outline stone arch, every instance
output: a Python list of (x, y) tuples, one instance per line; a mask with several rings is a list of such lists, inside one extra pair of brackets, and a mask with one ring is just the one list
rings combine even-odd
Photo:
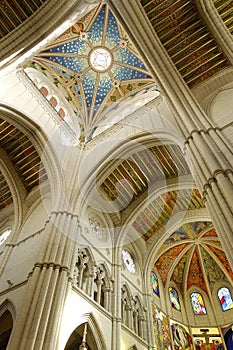
[(0, 346), (1, 350), (6, 348), (10, 338), (13, 327), (13, 324), (16, 316), (14, 304), (7, 299), (1, 304), (0, 309)]
[(85, 324), (86, 326), (86, 345), (88, 346), (88, 350), (107, 350), (106, 344), (103, 335), (102, 331), (95, 318), (92, 314), (86, 314), (81, 317), (81, 323), (74, 329), (69, 338), (64, 349), (65, 350), (75, 350), (79, 348), (79, 347), (82, 343), (83, 335), (85, 331)]

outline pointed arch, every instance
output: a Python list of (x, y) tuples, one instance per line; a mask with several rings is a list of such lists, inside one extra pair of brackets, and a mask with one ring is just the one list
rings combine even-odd
[(1, 350), (6, 348), (10, 338), (12, 332), (13, 326), (14, 321), (16, 316), (15, 309), (14, 305), (7, 298), (2, 304), (0, 307), (0, 346)]
[(81, 316), (79, 325), (74, 329), (66, 343), (65, 348), (65, 350), (70, 350), (74, 348), (74, 347), (78, 349), (81, 344), (81, 343), (83, 336), (84, 325), (87, 324), (87, 339), (86, 337), (88, 348), (92, 350), (107, 350), (106, 341), (105, 343), (103, 331), (98, 323), (95, 318), (93, 314), (89, 313), (88, 313)]
[(203, 296), (198, 292), (192, 292), (190, 296), (192, 306), (194, 314), (197, 315), (207, 314), (206, 308), (204, 302)]
[(226, 311), (232, 309), (233, 307), (233, 301), (231, 293), (229, 289), (225, 286), (220, 288), (219, 288), (217, 292), (218, 297), (222, 310), (222, 311)]
[(181, 311), (181, 307), (179, 299), (179, 295), (177, 291), (174, 287), (171, 286), (170, 285), (168, 289), (170, 301), (172, 308), (178, 311)]

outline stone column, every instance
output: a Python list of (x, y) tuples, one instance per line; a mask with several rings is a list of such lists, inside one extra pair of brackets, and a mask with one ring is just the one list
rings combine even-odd
[(121, 262), (121, 249), (117, 247), (113, 248), (113, 273), (112, 273), (114, 281), (114, 287), (113, 285), (114, 290), (112, 302), (112, 346), (111, 350), (120, 350), (121, 348), (121, 267), (122, 269)]
[(182, 134), (187, 153), (189, 153), (191, 161), (194, 165), (193, 174), (215, 227), (224, 250), (231, 266), (233, 269), (233, 199), (232, 195), (233, 173), (232, 167), (233, 161), (233, 151), (231, 146), (224, 137), (219, 129), (214, 127), (196, 100), (192, 92), (185, 83), (163, 46), (151, 25), (139, 1), (107, 0), (107, 2), (120, 20), (129, 35), (133, 40), (145, 64), (159, 86), (162, 90), (168, 104), (176, 120), (179, 131)]
[(34, 266), (28, 280), (25, 297), (13, 328), (12, 334), (9, 344), (9, 349), (26, 350), (42, 350), (44, 349), (49, 350), (56, 349), (56, 342), (60, 324), (60, 320), (67, 290), (69, 281), (69, 271), (71, 264), (75, 241), (62, 233), (62, 229), (66, 224), (67, 232), (73, 230), (77, 230), (78, 219), (70, 213), (64, 212), (53, 212), (43, 234), (43, 247), (38, 261)]

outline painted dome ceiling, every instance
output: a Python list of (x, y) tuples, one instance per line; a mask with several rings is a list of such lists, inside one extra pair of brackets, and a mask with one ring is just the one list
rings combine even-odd
[(192, 286), (200, 288), (208, 294), (212, 293), (214, 284), (219, 280), (232, 283), (233, 279), (233, 273), (228, 262), (215, 230), (210, 222), (196, 222), (183, 225), (168, 238), (164, 242), (158, 253), (159, 256), (155, 262), (154, 266), (164, 285), (173, 282), (179, 289), (182, 292), (191, 288)]
[(108, 109), (115, 103), (123, 100), (127, 97), (133, 95), (138, 91), (143, 89), (147, 90), (155, 83), (123, 29), (110, 10), (107, 5), (101, 4), (76, 23), (42, 51), (36, 55), (27, 67), (24, 67), (27, 74), (32, 77), (34, 69), (41, 73), (40, 80), (43, 80), (42, 75), (52, 81), (54, 86), (64, 95), (72, 108), (73, 118), (78, 118), (80, 127), (83, 137), (90, 135), (106, 117)]

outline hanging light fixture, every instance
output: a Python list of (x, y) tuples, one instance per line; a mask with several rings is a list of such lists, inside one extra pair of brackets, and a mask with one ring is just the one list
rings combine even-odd
[(82, 343), (79, 347), (79, 350), (88, 350), (88, 348), (86, 344), (87, 327), (87, 323), (85, 323), (84, 326), (83, 336)]

